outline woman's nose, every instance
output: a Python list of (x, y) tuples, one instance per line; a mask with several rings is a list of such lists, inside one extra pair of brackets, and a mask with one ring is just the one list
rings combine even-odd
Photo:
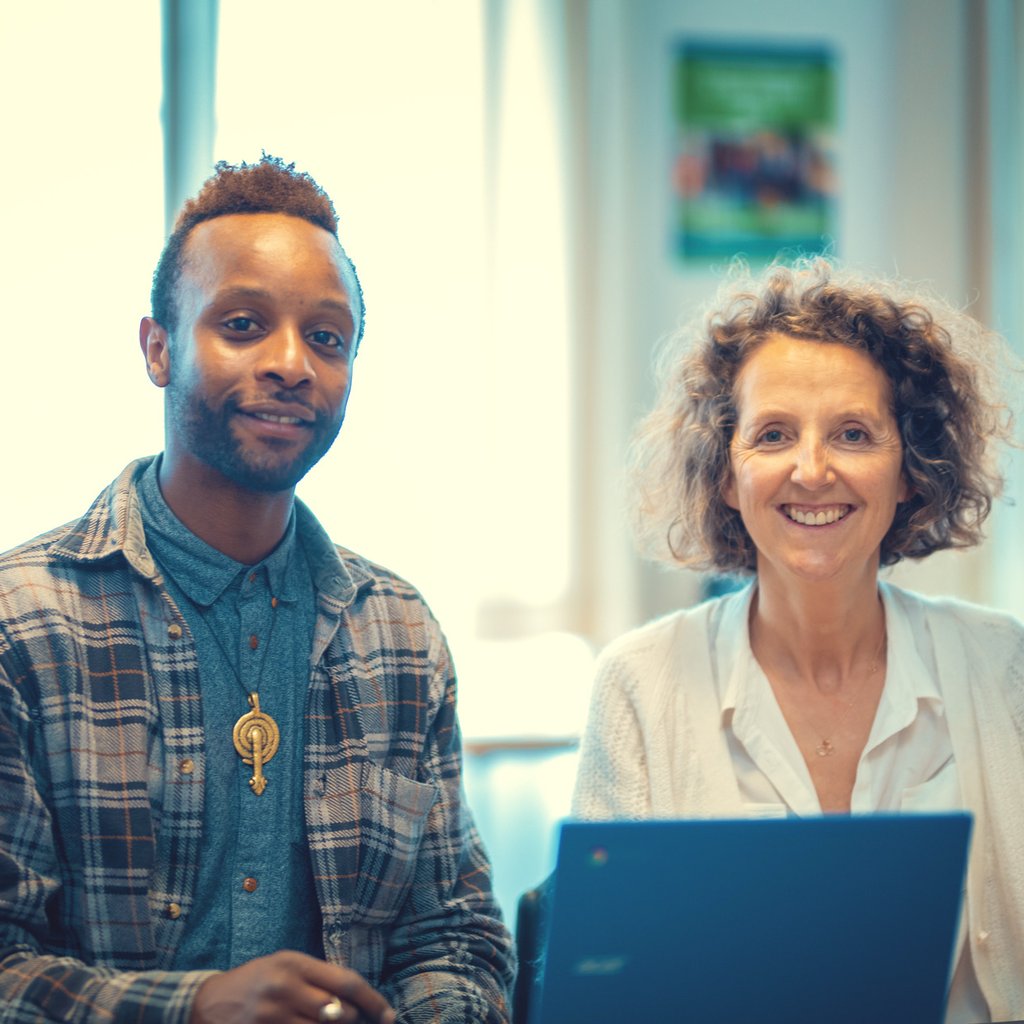
[(830, 454), (827, 446), (816, 440), (809, 440), (800, 444), (796, 451), (796, 459), (791, 478), (794, 482), (809, 490), (816, 490), (828, 486), (834, 482), (835, 476), (831, 464)]

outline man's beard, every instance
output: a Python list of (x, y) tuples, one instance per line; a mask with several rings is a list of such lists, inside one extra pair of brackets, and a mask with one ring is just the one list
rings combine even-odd
[[(288, 460), (283, 455), (284, 449), (296, 447), (288, 442), (268, 439), (245, 446), (232, 425), (239, 410), (236, 400), (230, 398), (217, 410), (197, 395), (179, 388), (171, 381), (166, 391), (168, 421), (174, 424), (185, 449), (241, 488), (258, 492), (278, 492), (291, 490), (331, 447), (340, 430), (344, 416), (343, 408), (333, 421), (319, 412), (309, 430), (309, 438), (304, 447)], [(295, 396), (286, 391), (280, 391), (265, 397), (284, 403), (296, 403)]]

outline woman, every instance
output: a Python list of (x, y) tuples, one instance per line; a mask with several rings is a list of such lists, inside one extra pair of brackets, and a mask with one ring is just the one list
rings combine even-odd
[(1006, 437), (1008, 418), (990, 393), (998, 342), (964, 314), (842, 274), (824, 260), (790, 270), (773, 266), (761, 280), (733, 287), (700, 329), (676, 339), (663, 356), (661, 396), (634, 443), (638, 534), (676, 565), (753, 575), (740, 591), (654, 622), (614, 642), (601, 656), (573, 804), (578, 817), (767, 816), (967, 809), (976, 816), (964, 915), (947, 1021), (1001, 1020), (1024, 1016), (1024, 652), (1024, 625), (1004, 614), (951, 600), (929, 600), (878, 580), (879, 567), (975, 544), (1001, 482), (991, 463), (993, 438)]

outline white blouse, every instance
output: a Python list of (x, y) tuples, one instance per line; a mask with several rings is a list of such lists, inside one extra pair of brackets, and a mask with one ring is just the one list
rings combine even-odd
[[(948, 599), (930, 599), (881, 583), (889, 633), (887, 680), (873, 728), (859, 765), (852, 804), (854, 812), (967, 810), (975, 816), (964, 909), (947, 1021), (951, 1024), (1024, 1018), (1024, 807), (1019, 799), (1024, 773), (1024, 624), (1004, 613)], [(743, 591), (658, 619), (615, 640), (600, 654), (573, 799), (573, 813), (580, 818), (733, 817), (744, 815), (819, 814), (820, 807), (806, 767), (750, 647), (747, 621), (752, 586)]]
[[(851, 802), (851, 813), (894, 812), (936, 812), (965, 809), (951, 740), (933, 666), (928, 665), (914, 642), (907, 616), (883, 589), (888, 645), (885, 683), (869, 737), (859, 762)], [(779, 707), (771, 687), (749, 644), (749, 630), (727, 645), (721, 634), (713, 647), (722, 721), (745, 815), (751, 818), (820, 815), (821, 807), (805, 761)], [(974, 1024), (991, 1020), (976, 979), (966, 939), (966, 916), (962, 913), (954, 958), (955, 967), (947, 1005), (946, 1024)], [(749, 598), (741, 609), (745, 622), (749, 613)]]

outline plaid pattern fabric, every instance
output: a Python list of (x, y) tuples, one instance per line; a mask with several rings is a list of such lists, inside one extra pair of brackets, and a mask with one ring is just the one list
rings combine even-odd
[[(145, 546), (133, 482), (147, 462), (129, 466), (80, 519), (0, 557), (0, 1022), (187, 1022), (192, 998), (208, 971), (168, 971), (184, 921), (192, 911), (203, 806), (204, 752), (196, 654), (188, 630)], [(348, 964), (388, 995), (404, 1024), (507, 1021), (513, 959), (509, 937), (491, 893), (490, 868), (462, 794), (454, 673), (443, 635), (418, 593), (403, 581), (330, 542), (311, 513), (297, 503), (299, 538), (317, 577), (318, 604), (306, 727), (306, 822), (328, 959)], [(159, 828), (171, 839), (167, 862), (156, 862), (154, 836)]]

